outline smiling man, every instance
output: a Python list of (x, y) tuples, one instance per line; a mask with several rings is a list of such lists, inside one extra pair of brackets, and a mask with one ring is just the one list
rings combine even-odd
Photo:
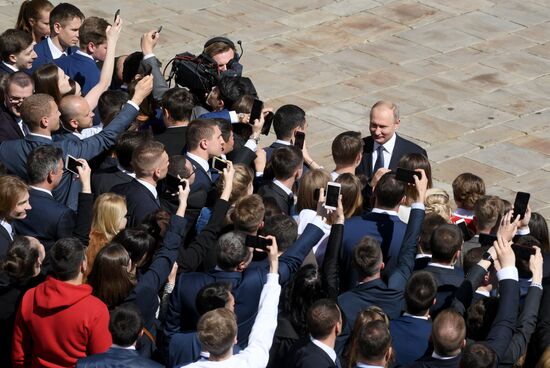
[(18, 71), (25, 71), (32, 68), (33, 61), (38, 57), (33, 48), (34, 46), (32, 36), (26, 32), (14, 29), (9, 29), (0, 35), (0, 49), (2, 61), (0, 65), (0, 73), (5, 73), (12, 74)]
[(363, 157), (361, 163), (356, 170), (356, 174), (362, 174), (366, 176), (370, 179), (379, 168), (388, 168), (394, 171), (400, 158), (407, 153), (420, 153), (427, 157), (426, 151), (418, 145), (399, 136), (396, 133), (400, 123), (399, 112), (397, 105), (388, 101), (378, 101), (372, 107), (370, 113), (370, 122), (369, 126), (370, 136), (363, 138), (364, 146)]

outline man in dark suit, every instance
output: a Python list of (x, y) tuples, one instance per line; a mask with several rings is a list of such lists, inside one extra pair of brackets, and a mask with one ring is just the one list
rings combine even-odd
[(15, 72), (8, 77), (6, 81), (5, 94), (5, 101), (0, 107), (0, 143), (4, 141), (24, 138), (28, 133), (28, 126), (22, 122), (21, 115), (21, 106), (24, 99), (32, 95), (34, 90), (34, 83), (31, 77), (27, 74), (23, 72)]
[(21, 30), (9, 29), (0, 35), (0, 50), (2, 50), (1, 54), (0, 73), (12, 74), (18, 71), (26, 71), (32, 68), (33, 62), (37, 56), (33, 48), (33, 39), (31, 34)]
[(169, 156), (180, 155), (184, 154), (184, 149), (186, 142), (186, 134), (193, 107), (194, 107), (193, 97), (190, 92), (183, 88), (175, 87), (165, 92), (162, 98), (162, 103), (163, 119), (166, 130), (162, 133), (155, 136), (155, 139), (163, 143)]
[(135, 346), (138, 339), (143, 333), (144, 322), (138, 308), (133, 304), (123, 304), (110, 313), (109, 330), (112, 336), (113, 345), (104, 353), (89, 356), (78, 360), (76, 367), (83, 368), (95, 368), (113, 366), (124, 368), (160, 368), (164, 366), (151, 360), (141, 357), (136, 350)]
[(338, 296), (338, 303), (343, 316), (343, 331), (337, 339), (337, 352), (342, 353), (352, 330), (359, 312), (369, 306), (374, 305), (381, 307), (390, 319), (399, 318), (403, 305), (403, 293), (407, 282), (412, 272), (416, 252), (417, 240), (420, 233), (422, 222), (424, 218), (424, 200), (427, 187), (427, 177), (423, 174), (421, 180), (415, 177), (416, 186), (418, 194), (417, 198), (418, 202), (413, 204), (410, 217), (399, 253), (396, 267), (388, 276), (387, 283), (381, 279), (381, 272), (384, 267), (382, 250), (378, 241), (371, 237), (364, 237), (354, 250), (354, 265), (358, 272), (360, 283), (352, 289)]
[(399, 112), (398, 108), (394, 103), (387, 101), (378, 101), (372, 107), (370, 113), (370, 125), (369, 123), (370, 136), (363, 138), (364, 144), (363, 157), (361, 163), (356, 170), (356, 174), (362, 174), (371, 179), (376, 171), (381, 168), (395, 170), (398, 162), (402, 156), (408, 153), (420, 153), (427, 157), (426, 151), (419, 146), (397, 135), (396, 131), (400, 123)]
[(83, 13), (74, 5), (67, 3), (61, 3), (54, 7), (50, 13), (50, 36), (46, 38), (34, 46), (34, 50), (38, 56), (33, 63), (32, 72), (45, 64), (52, 63), (55, 59), (72, 54), (77, 51), (77, 47), (79, 34), (79, 29), (85, 17)]
[(341, 367), (338, 357), (334, 349), (336, 338), (340, 333), (342, 326), (342, 319), (340, 311), (335, 301), (330, 299), (320, 299), (313, 304), (309, 309), (307, 313), (307, 327), (311, 337), (300, 342), (291, 350), (285, 364), (287, 367), (306, 368), (337, 368)]
[[(136, 86), (136, 91), (131, 99), (122, 110), (105, 129), (91, 137), (81, 140), (68, 139), (52, 140), (52, 132), (59, 130), (59, 110), (52, 97), (44, 94), (36, 94), (26, 98), (21, 107), (22, 118), (29, 127), (30, 134), (24, 139), (3, 142), (0, 146), (0, 159), (9, 171), (21, 177), (26, 179), (26, 159), (31, 150), (39, 145), (53, 145), (63, 149), (64, 158), (67, 155), (88, 160), (96, 156), (112, 146), (115, 142), (117, 136), (126, 129), (138, 114), (138, 106), (151, 91), (152, 87), (152, 77), (144, 77)], [(66, 204), (70, 208), (76, 211), (78, 192), (80, 188), (74, 190), (72, 173), (65, 170), (60, 184), (53, 193), (56, 200)]]
[(390, 321), (390, 330), (392, 338), (395, 356), (395, 363), (399, 366), (405, 366), (422, 357), (428, 349), (429, 341), (432, 325), (430, 318), (429, 311), (435, 300), (437, 288), (436, 282), (431, 274), (423, 271), (419, 271), (414, 273), (408, 281), (405, 290), (405, 313), (398, 318)]
[(292, 215), (294, 211), (294, 194), (293, 190), (303, 171), (303, 157), (302, 153), (297, 147), (291, 146), (276, 148), (271, 158), (271, 168), (273, 172), (274, 178), (271, 182), (267, 183), (258, 190), (258, 194), (264, 198), (273, 198), (283, 213), (288, 215)]
[(135, 171), (136, 177), (128, 183), (118, 185), (112, 188), (112, 192), (125, 196), (128, 210), (128, 227), (134, 227), (142, 223), (146, 217), (158, 209), (160, 209), (160, 202), (157, 190), (157, 183), (166, 177), (168, 170), (169, 158), (162, 143), (152, 140), (145, 142), (140, 146), (135, 149), (132, 158), (132, 166)]
[(219, 177), (219, 173), (214, 169), (210, 168), (209, 160), (215, 156), (220, 157), (222, 153), (222, 149), (224, 142), (219, 126), (214, 120), (205, 120), (197, 119), (189, 124), (187, 132), (187, 150), (186, 158), (190, 161), (194, 168), (195, 172), (195, 179), (191, 187), (191, 193), (201, 190), (210, 192)]
[(383, 260), (386, 266), (384, 273), (390, 273), (397, 263), (397, 256), (403, 240), (406, 228), (406, 224), (400, 220), (397, 214), (399, 207), (405, 196), (405, 184), (397, 180), (394, 173), (388, 172), (379, 180), (375, 194), (374, 209), (369, 213), (347, 219), (345, 223), (343, 240), (340, 255), (340, 262), (341, 266), (340, 279), (341, 291), (345, 291), (355, 286), (358, 281), (357, 274), (352, 266), (355, 246), (364, 236), (370, 236), (380, 242), (382, 248)]

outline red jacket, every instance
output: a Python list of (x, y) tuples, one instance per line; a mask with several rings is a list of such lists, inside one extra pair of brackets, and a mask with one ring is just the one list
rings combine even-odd
[(16, 317), (13, 341), (12, 359), (14, 367), (66, 367), (75, 366), (78, 359), (91, 355), (105, 352), (113, 343), (108, 329), (109, 319), (109, 313), (107, 307), (101, 300), (91, 295), (93, 289), (88, 285), (73, 285), (48, 276), (45, 282), (30, 290), (23, 297)]

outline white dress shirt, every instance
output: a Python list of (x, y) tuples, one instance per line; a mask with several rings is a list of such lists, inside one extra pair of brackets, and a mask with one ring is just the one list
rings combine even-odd
[[(396, 139), (396, 134), (393, 134), (393, 135), (387, 142), (382, 145), (383, 147), (384, 168), (388, 168), (392, 155), (393, 151), (395, 147)], [(372, 167), (374, 168), (375, 165), (378, 157), (378, 147), (381, 145), (375, 141), (374, 144), (372, 156)]]

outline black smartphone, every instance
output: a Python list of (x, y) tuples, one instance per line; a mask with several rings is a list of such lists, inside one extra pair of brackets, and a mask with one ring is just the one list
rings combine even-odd
[(117, 9), (116, 13), (115, 11), (114, 21), (112, 22), (116, 22), (117, 17), (120, 15), (120, 9)]
[(530, 197), (530, 194), (525, 192), (517, 192), (516, 197), (514, 203), (514, 208), (513, 212), (512, 221), (513, 222), (515, 218), (519, 215), (520, 215), (520, 219), (524, 219)]
[(463, 235), (463, 240), (466, 241), (470, 239), (471, 237), (471, 236), (466, 223), (464, 219), (460, 219), (454, 224), (458, 226), (461, 231)]
[(245, 244), (245, 246), (252, 248), (258, 249), (267, 250), (267, 246), (273, 245), (272, 244), (272, 240), (261, 237), (260, 236), (246, 235)]
[(258, 120), (260, 119), (263, 107), (263, 103), (262, 101), (258, 99), (254, 99), (251, 111), (250, 113), (249, 122), (250, 125), (254, 125), (254, 122), (257, 118)]
[(69, 171), (73, 173), (78, 175), (78, 170), (77, 168), (83, 164), (76, 160), (77, 159), (70, 155), (67, 155), (66, 161), (65, 164), (65, 168)]
[(421, 173), (416, 171), (401, 168), (397, 168), (396, 173), (396, 178), (397, 180), (412, 184), (415, 184), (414, 177), (415, 176), (417, 176), (420, 180), (421, 178)]
[(533, 247), (528, 245), (512, 244), (512, 248), (515, 254), (517, 260), (522, 260), (529, 261), (531, 255), (535, 255), (537, 250)]
[(330, 209), (336, 209), (338, 206), (338, 200), (340, 193), (341, 188), (341, 184), (340, 183), (332, 182), (328, 182), (327, 185), (325, 193), (325, 208)]
[(274, 115), (273, 112), (268, 112), (264, 117), (264, 124), (262, 128), (261, 133), (263, 135), (268, 135), (272, 124)]
[(212, 163), (212, 167), (220, 172), (220, 173), (224, 171), (222, 170), (227, 168), (227, 161), (222, 159), (218, 157), (214, 157)]
[(170, 193), (178, 193), (178, 187), (180, 184), (185, 191), (186, 183), (187, 182), (181, 180), (177, 177), (169, 173), (166, 176), (165, 181), (167, 189)]
[(295, 134), (294, 146), (299, 147), (297, 148), (303, 149), (305, 138), (305, 133), (300, 131), (296, 131)]
[(162, 25), (160, 26), (159, 27), (156, 33), (160, 33), (162, 31), (163, 27)]

